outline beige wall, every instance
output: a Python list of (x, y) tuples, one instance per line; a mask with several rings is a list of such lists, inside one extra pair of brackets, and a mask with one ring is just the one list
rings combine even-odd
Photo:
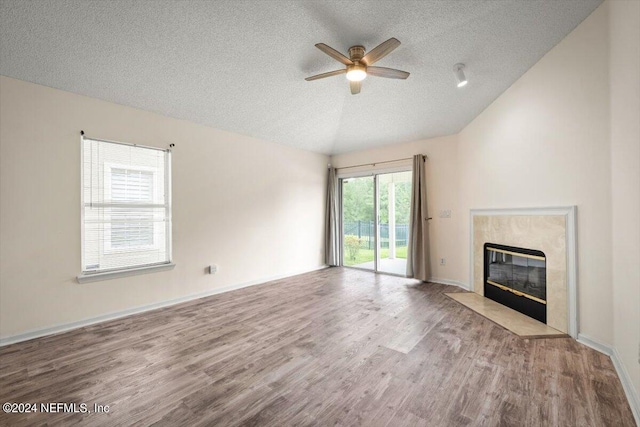
[(640, 1), (613, 1), (609, 3), (610, 45), (611, 135), (611, 146), (613, 245), (612, 255), (614, 323), (614, 344), (634, 384), (636, 391), (640, 392), (640, 311)]
[[(459, 167), (461, 174), (460, 199), (462, 212), (474, 208), (503, 208), (577, 205), (578, 283), (579, 331), (607, 344), (613, 342), (611, 246), (611, 176), (609, 130), (608, 25), (607, 6), (603, 4), (515, 83), (459, 134)], [(461, 224), (464, 235), (468, 235), (468, 220)], [(464, 258), (463, 269), (468, 270), (468, 259)], [(465, 253), (469, 243), (465, 238)]]
[[(462, 235), (457, 230), (459, 217), (463, 214), (458, 210), (458, 199), (457, 194), (459, 174), (457, 163), (457, 136), (445, 137), (389, 146), (363, 151), (338, 155), (331, 157), (331, 164), (338, 168), (381, 161), (409, 158), (416, 154), (425, 154), (429, 157), (426, 162), (427, 194), (429, 210), (432, 218), (429, 225), (431, 253), (431, 273), (433, 278), (446, 280), (466, 284), (468, 280), (464, 273), (460, 251)], [(452, 219), (438, 218), (438, 211), (447, 209), (452, 211)], [(447, 258), (446, 266), (439, 265), (438, 258)]]
[[(0, 76), (0, 337), (5, 337), (29, 331), (256, 280), (317, 268), (323, 264), (324, 202), (328, 157), (250, 138), (122, 106)], [(173, 155), (173, 254), (175, 270), (80, 285), (74, 279), (80, 272), (80, 148), (79, 132), (82, 128), (89, 136), (161, 147), (176, 143)], [(205, 275), (205, 266), (218, 263), (219, 274)]]

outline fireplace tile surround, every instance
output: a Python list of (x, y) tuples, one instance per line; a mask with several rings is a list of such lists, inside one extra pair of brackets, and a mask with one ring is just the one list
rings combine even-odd
[(547, 325), (577, 338), (576, 281), (576, 257), (575, 238), (576, 206), (569, 207), (500, 209), (472, 209), (470, 217), (471, 243), (470, 248), (471, 282), (473, 291), (480, 295), (484, 295), (484, 244), (488, 243), (539, 250), (545, 253), (547, 260)]

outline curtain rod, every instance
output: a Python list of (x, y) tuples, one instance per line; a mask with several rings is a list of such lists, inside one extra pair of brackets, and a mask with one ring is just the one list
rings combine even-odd
[[(372, 163), (363, 164), (348, 166), (342, 167), (336, 169), (344, 169), (360, 167), (365, 166), (377, 166), (375, 165), (390, 163), (402, 161), (411, 160), (414, 158), (412, 157), (408, 158), (397, 159), (393, 160), (383, 161)], [(427, 158), (427, 155), (422, 154), (424, 162)]]
[(164, 149), (157, 147), (142, 145), (134, 143), (123, 142), (119, 141), (110, 140), (95, 138), (86, 136), (85, 132), (82, 129), (80, 132), (81, 138), (85, 138), (91, 140), (102, 142), (106, 142), (120, 145), (131, 146), (139, 148), (149, 149), (154, 150), (166, 152), (171, 152), (175, 145), (174, 143), (170, 143), (168, 149)]

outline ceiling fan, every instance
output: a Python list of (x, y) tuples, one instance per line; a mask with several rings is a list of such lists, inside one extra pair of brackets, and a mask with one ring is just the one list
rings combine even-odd
[(400, 70), (382, 67), (374, 67), (372, 65), (390, 53), (400, 45), (400, 41), (394, 38), (390, 39), (382, 43), (365, 55), (365, 47), (357, 45), (349, 48), (349, 58), (324, 43), (319, 43), (314, 45), (319, 49), (331, 57), (344, 64), (347, 68), (328, 72), (308, 77), (304, 80), (310, 81), (342, 74), (346, 74), (346, 78), (349, 80), (351, 93), (354, 95), (360, 93), (361, 87), (361, 83), (368, 75), (380, 77), (399, 79), (407, 79), (411, 73)]

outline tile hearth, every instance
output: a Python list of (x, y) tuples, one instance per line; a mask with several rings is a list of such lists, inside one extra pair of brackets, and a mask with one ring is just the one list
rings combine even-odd
[(566, 337), (568, 335), (545, 324), (476, 293), (470, 292), (457, 292), (444, 294), (449, 297), (475, 312), (508, 330), (513, 333), (523, 338), (543, 338)]

